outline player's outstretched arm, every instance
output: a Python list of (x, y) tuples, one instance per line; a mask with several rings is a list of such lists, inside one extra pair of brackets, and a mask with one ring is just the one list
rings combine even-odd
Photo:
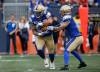
[(55, 30), (60, 30), (58, 31), (65, 29), (69, 24), (69, 22), (64, 22), (60, 24), (60, 26)]
[(48, 25), (47, 30), (54, 31), (58, 31), (62, 30), (68, 26), (69, 22), (64, 22), (62, 23), (61, 23), (59, 27), (49, 26)]

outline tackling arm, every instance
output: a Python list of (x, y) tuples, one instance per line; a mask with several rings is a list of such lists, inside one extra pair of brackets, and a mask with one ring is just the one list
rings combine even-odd
[(59, 27), (58, 27), (54, 29), (59, 31), (62, 30), (68, 26), (69, 24), (69, 22), (64, 22), (62, 23), (61, 23)]
[(64, 29), (65, 28), (69, 25), (69, 22), (65, 22), (61, 23), (59, 27), (49, 26), (48, 25), (47, 30), (55, 31), (59, 31)]

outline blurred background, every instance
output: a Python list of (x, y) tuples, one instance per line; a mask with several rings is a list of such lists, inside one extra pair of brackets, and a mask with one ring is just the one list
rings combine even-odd
[[(82, 33), (84, 40), (83, 44), (78, 48), (77, 49), (77, 50), (86, 62), (88, 66), (87, 67), (80, 70), (76, 68), (76, 67), (79, 62), (75, 60), (74, 56), (70, 55), (70, 67), (71, 69), (67, 72), (100, 72), (100, 0), (0, 0), (0, 72), (53, 72), (53, 70), (45, 69), (43, 65), (43, 60), (40, 61), (40, 59), (38, 55), (37, 57), (37, 52), (35, 46), (33, 42), (36, 38), (34, 37), (31, 29), (29, 23), (29, 19), (32, 14), (34, 6), (37, 2), (38, 1), (39, 1), (44, 5), (46, 6), (47, 10), (51, 12), (53, 14), (54, 18), (57, 21), (54, 23), (59, 23), (61, 17), (59, 13), (59, 10), (61, 6), (66, 4), (71, 6), (72, 8), (72, 14), (73, 18), (75, 21), (80, 32)], [(58, 41), (56, 51), (56, 55), (57, 53), (55, 60), (56, 66), (56, 70), (55, 68), (54, 72), (62, 72), (58, 69), (63, 66), (63, 52), (64, 48), (63, 45), (64, 43), (62, 37), (63, 36), (62, 32), (57, 33), (59, 34), (54, 34), (55, 36), (54, 40), (55, 39), (56, 41), (57, 37), (58, 37)], [(9, 36), (6, 30), (7, 25), (9, 20), (13, 20), (14, 21), (16, 25), (20, 24), (24, 22), (27, 28), (27, 30), (22, 35), (28, 36), (23, 41), (19, 35), (19, 29), (21, 29), (21, 26), (17, 26), (20, 28), (14, 32), (14, 36), (11, 38), (9, 38)], [(48, 50), (45, 50), (45, 53), (48, 57)], [(58, 36), (59, 35), (59, 38)]]
[[(84, 50), (84, 46), (82, 46), (76, 50), (79, 51), (81, 53), (85, 53), (89, 54), (100, 53), (100, 0), (40, 0), (46, 7), (47, 5), (48, 11), (50, 11), (56, 18), (57, 16), (59, 21), (60, 19), (59, 10), (62, 5), (66, 4), (70, 4), (72, 7), (72, 12), (73, 18), (75, 18), (76, 23), (80, 30), (81, 30), (80, 24), (82, 23), (78, 22), (79, 18), (80, 20), (79, 13), (79, 8), (84, 7), (88, 9), (88, 20), (85, 21), (88, 21), (87, 26), (88, 24), (87, 31), (87, 41), (85, 49)], [(6, 34), (5, 27), (7, 21), (10, 20), (11, 15), (14, 15), (16, 20), (16, 21), (20, 21), (19, 20), (21, 16), (25, 16), (28, 20), (29, 19), (31, 8), (30, 10), (31, 5), (30, 4), (30, 0), (0, 0), (0, 53), (2, 54), (6, 54), (7, 52), (7, 38)], [(60, 41), (61, 37), (59, 37), (58, 46), (60, 48), (62, 48), (63, 44), (63, 42), (61, 39)], [(36, 4), (36, 0), (32, 0), (34, 6)], [(31, 52), (33, 53), (36, 53), (35, 50), (32, 50), (35, 52)], [(57, 52), (61, 54), (63, 52)], [(10, 50), (11, 52), (14, 50)], [(30, 51), (29, 54), (31, 54)], [(30, 47), (29, 50), (31, 49)], [(29, 36), (31, 37), (33, 36)], [(31, 39), (33, 38), (29, 38)], [(10, 47), (12, 47), (11, 45)], [(34, 47), (33, 45), (32, 47)]]

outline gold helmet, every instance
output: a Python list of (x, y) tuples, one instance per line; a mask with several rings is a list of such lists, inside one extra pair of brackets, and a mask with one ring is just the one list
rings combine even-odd
[(67, 14), (71, 12), (71, 6), (67, 5), (63, 5), (60, 9), (61, 14), (63, 15)]
[(34, 9), (34, 11), (39, 12), (43, 12), (45, 9), (45, 7), (41, 4), (37, 5), (36, 5)]
[(41, 4), (37, 5), (36, 5), (34, 9), (34, 15), (35, 15), (39, 18), (42, 16), (45, 10), (45, 7)]

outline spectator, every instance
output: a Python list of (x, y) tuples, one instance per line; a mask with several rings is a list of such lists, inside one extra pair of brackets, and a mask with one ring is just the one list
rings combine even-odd
[(99, 37), (98, 46), (98, 51), (100, 54), (100, 22), (98, 22), (97, 25), (97, 29)]
[(16, 54), (16, 38), (15, 33), (17, 28), (17, 24), (15, 20), (15, 16), (13, 14), (10, 19), (7, 23), (5, 27), (5, 29), (7, 33), (7, 51), (8, 55), (10, 51), (10, 46), (11, 40), (11, 38), (14, 46), (14, 51)]
[(78, 0), (80, 5), (80, 6), (87, 7), (88, 5), (88, 0)]
[[(80, 25), (80, 17), (77, 11), (75, 18), (74, 16), (73, 18), (76, 24), (78, 29), (79, 29), (80, 33), (82, 33)], [(84, 52), (81, 44), (77, 49), (77, 50), (79, 53), (83, 53)]]
[(78, 13), (76, 13), (76, 17), (75, 15), (74, 20), (80, 32), (81, 32), (80, 23), (80, 17)]
[(90, 7), (92, 7), (94, 4), (94, 0), (88, 0), (89, 6)]
[(95, 6), (100, 6), (100, 0), (94, 0)]
[(60, 0), (58, 1), (62, 4), (60, 5), (69, 4), (70, 2), (70, 0)]
[(98, 24), (98, 30), (99, 40), (98, 49), (99, 54), (100, 52), (100, 21)]
[(3, 23), (3, 0), (0, 0), (0, 26), (1, 28), (1, 24)]
[[(94, 35), (98, 37), (98, 40), (96, 40), (98, 44), (97, 44), (98, 46), (97, 46), (97, 53), (99, 52), (100, 53), (100, 22), (97, 22), (97, 21), (95, 22), (94, 33), (95, 33)], [(99, 41), (98, 40), (99, 40)]]
[(21, 42), (23, 52), (26, 54), (27, 49), (27, 45), (29, 36), (28, 32), (29, 28), (30, 28), (29, 23), (25, 17), (23, 17), (25, 16), (21, 17), (19, 22), (18, 24), (19, 26), (18, 27), (19, 31), (18, 29), (19, 32), (17, 34), (19, 35)]
[(94, 27), (95, 25), (93, 24), (95, 23), (90, 20), (89, 24), (88, 28), (89, 26), (88, 31), (88, 36), (90, 48), (90, 53), (89, 51), (90, 54), (93, 53), (93, 45), (92, 41), (94, 36)]

